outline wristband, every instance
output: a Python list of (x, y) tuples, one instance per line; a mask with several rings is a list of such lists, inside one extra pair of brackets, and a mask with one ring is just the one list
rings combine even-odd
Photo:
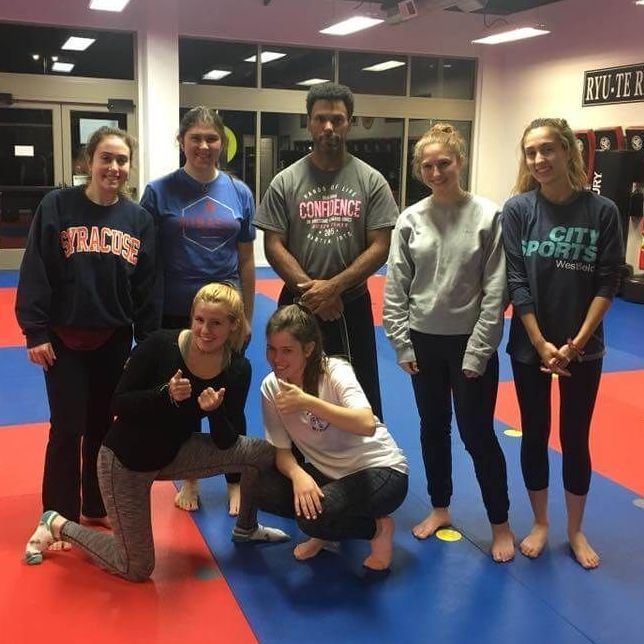
[(165, 390), (167, 393), (168, 398), (172, 404), (176, 407), (179, 407), (179, 404), (171, 395), (168, 383), (164, 383), (159, 389), (159, 391), (162, 395)]
[(584, 355), (585, 354), (584, 350), (579, 347), (579, 346), (575, 344), (571, 338), (567, 338), (567, 345), (569, 349), (570, 349), (576, 354), (578, 358)]

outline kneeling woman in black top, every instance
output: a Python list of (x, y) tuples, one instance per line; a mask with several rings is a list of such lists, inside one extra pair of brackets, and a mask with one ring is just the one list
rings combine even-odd
[[(232, 537), (234, 541), (281, 541), (289, 538), (282, 531), (258, 526), (251, 493), (260, 472), (272, 466), (275, 458), (274, 448), (264, 441), (240, 435), (245, 427), (244, 409), (251, 377), (250, 362), (238, 353), (243, 341), (245, 320), (241, 298), (233, 286), (215, 283), (204, 286), (193, 300), (190, 329), (156, 332), (134, 350), (115, 393), (113, 407), (116, 418), (99, 453), (97, 476), (114, 534), (97, 531), (80, 525), (53, 511), (45, 512), (24, 553), (27, 564), (40, 564), (44, 552), (52, 541), (61, 540), (78, 545), (103, 567), (130, 580), (141, 581), (149, 577), (154, 567), (154, 552), (150, 513), (150, 492), (153, 481), (206, 477), (228, 472), (241, 472), (241, 500), (239, 516)], [(207, 416), (211, 435), (199, 433), (200, 419)]]

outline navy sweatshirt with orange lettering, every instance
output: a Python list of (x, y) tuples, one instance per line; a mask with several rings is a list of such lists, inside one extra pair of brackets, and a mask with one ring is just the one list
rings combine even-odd
[(51, 328), (66, 327), (73, 329), (105, 330), (133, 326), (135, 338), (139, 341), (159, 326), (159, 315), (152, 296), (155, 279), (155, 235), (152, 217), (145, 209), (123, 197), (109, 207), (95, 204), (86, 197), (84, 186), (54, 190), (44, 197), (34, 216), (20, 270), (16, 306), (16, 316), (30, 347), (49, 342)]

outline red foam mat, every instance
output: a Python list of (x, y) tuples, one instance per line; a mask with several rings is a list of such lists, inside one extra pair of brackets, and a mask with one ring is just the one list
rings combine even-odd
[(131, 583), (105, 572), (87, 561), (85, 555), (78, 549), (63, 553), (50, 553), (42, 565), (29, 567), (22, 563), (21, 556), (26, 540), (35, 526), (40, 504), (38, 489), (40, 485), (42, 458), (47, 425), (0, 426), (0, 515), (3, 519), (0, 534), (0, 617), (2, 641), (26, 644), (56, 641), (102, 644), (158, 643), (162, 644), (215, 642), (246, 643), (257, 642), (251, 629), (192, 519), (173, 506), (174, 486), (169, 482), (160, 482), (153, 486), (153, 521), (157, 561), (151, 581), (141, 584)]
[[(639, 495), (644, 495), (644, 470), (641, 457), (644, 452), (644, 412), (641, 405), (642, 387), (644, 380), (644, 371), (631, 371), (603, 373), (591, 428), (591, 451), (593, 470), (630, 489)], [(499, 386), (499, 392), (495, 416), (504, 423), (513, 427), (520, 428), (520, 415), (513, 382), (502, 382)], [(559, 411), (559, 389), (555, 385), (552, 389), (553, 413), (550, 447), (561, 451), (558, 433)]]
[(19, 346), (24, 346), (25, 342), (24, 337), (16, 321), (14, 311), (15, 306), (16, 288), (4, 287), (0, 289), (0, 310), (2, 313), (2, 323), (0, 326), (0, 347)]

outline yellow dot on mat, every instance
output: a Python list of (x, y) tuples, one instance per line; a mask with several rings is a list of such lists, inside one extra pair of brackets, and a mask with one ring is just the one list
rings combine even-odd
[(503, 431), (504, 434), (509, 437), (520, 437), (522, 436), (522, 432), (517, 429), (509, 428)]
[(462, 537), (461, 533), (454, 529), (448, 528), (442, 528), (435, 533), (437, 538), (442, 539), (440, 540), (451, 542), (460, 540)]

